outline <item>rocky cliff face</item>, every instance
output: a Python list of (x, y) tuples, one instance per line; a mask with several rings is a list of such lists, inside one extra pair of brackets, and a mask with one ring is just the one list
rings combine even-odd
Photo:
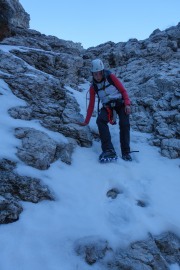
[[(68, 138), (68, 144), (55, 145), (54, 155), (50, 155), (45, 166), (37, 162), (37, 157), (31, 161), (25, 160), (26, 154), (22, 155), (22, 150), (18, 152), (19, 157), (27, 163), (35, 167), (46, 168), (61, 155), (66, 163), (70, 163), (73, 145), (91, 146), (92, 140), (89, 128), (81, 128), (74, 124), (82, 118), (78, 104), (71, 94), (64, 86), (65, 84), (78, 89), (78, 85), (86, 80), (91, 80), (89, 69), (91, 60), (97, 57), (101, 58), (107, 67), (111, 69), (121, 80), (127, 89), (132, 102), (131, 128), (152, 134), (150, 143), (159, 147), (162, 155), (172, 158), (178, 158), (180, 154), (180, 119), (179, 115), (180, 109), (180, 71), (179, 67), (180, 53), (180, 24), (163, 31), (155, 30), (148, 39), (141, 41), (134, 39), (124, 42), (117, 43), (109, 42), (86, 50), (78, 43), (61, 40), (56, 37), (43, 35), (35, 30), (29, 29), (29, 16), (18, 1), (10, 1), (0, 0), (1, 12), (1, 25), (6, 25), (9, 32), (5, 34), (5, 28), (1, 27), (0, 34), (3, 39), (0, 44), (0, 66), (1, 70), (0, 78), (5, 81), (15, 95), (26, 102), (26, 106), (13, 107), (9, 109), (9, 113), (13, 118), (29, 120), (38, 119), (44, 127), (62, 134)], [(23, 151), (26, 147), (24, 143), (26, 136), (32, 135), (32, 130), (26, 130), (21, 137), (24, 146)], [(68, 149), (69, 153), (65, 157), (62, 149)], [(5, 45), (10, 46), (8, 51), (3, 49)], [(35, 142), (31, 146), (32, 150)]]
[[(88, 127), (84, 128), (80, 127), (75, 123), (78, 121), (83, 121), (79, 106), (76, 101), (71, 92), (63, 86), (66, 85), (77, 86), (82, 79), (78, 77), (78, 70), (83, 64), (83, 60), (80, 53), (84, 51), (80, 44), (69, 42), (50, 36), (46, 36), (34, 30), (29, 30), (29, 15), (27, 15), (18, 1), (0, 1), (1, 13), (2, 11), (1, 22), (0, 35), (3, 39), (0, 45), (0, 79), (3, 86), (0, 90), (0, 96), (6, 95), (9, 90), (17, 97), (24, 101), (24, 106), (13, 106), (9, 108), (8, 113), (13, 118), (28, 121), (37, 120), (45, 131), (28, 127), (16, 126), (14, 130), (14, 136), (20, 141), (20, 145), (17, 149), (17, 157), (25, 164), (41, 170), (46, 170), (54, 162), (59, 159), (63, 162), (70, 164), (73, 151), (77, 144), (82, 146), (89, 147), (92, 145), (92, 139), (90, 131)], [(20, 201), (26, 201), (37, 202), (46, 199), (54, 199), (52, 192), (44, 185), (42, 180), (33, 178), (27, 176), (22, 177), (16, 173), (16, 162), (5, 158), (0, 160), (0, 170), (1, 186), (0, 195), (2, 196), (0, 200), (1, 214), (0, 223), (5, 223), (12, 222), (18, 219), (22, 209)], [(59, 140), (52, 139), (46, 131), (48, 130), (60, 134)]]
[[(110, 42), (85, 50), (80, 44), (59, 39), (56, 37), (43, 35), (37, 31), (29, 29), (29, 16), (23, 9), (18, 0), (0, 0), (0, 79), (4, 86), (0, 91), (0, 97), (10, 90), (13, 94), (24, 101), (24, 106), (16, 106), (9, 108), (8, 114), (13, 118), (28, 121), (37, 120), (45, 130), (41, 131), (30, 127), (15, 126), (14, 135), (20, 142), (17, 151), (17, 157), (25, 164), (41, 170), (45, 170), (58, 159), (70, 165), (73, 151), (77, 144), (86, 147), (90, 147), (92, 143), (92, 137), (88, 127), (80, 127), (76, 125), (76, 121), (83, 121), (79, 106), (71, 93), (64, 85), (68, 85), (79, 90), (79, 84), (87, 80), (91, 80), (89, 69), (91, 60), (97, 57), (101, 58), (107, 67), (111, 69), (121, 80), (129, 93), (132, 103), (131, 125), (133, 129), (152, 134), (150, 143), (159, 147), (162, 155), (172, 158), (178, 158), (180, 154), (180, 72), (179, 64), (180, 60), (180, 24), (163, 31), (155, 30), (148, 39), (141, 41), (132, 39), (127, 42), (114, 43)], [(16, 162), (6, 159), (0, 159), (0, 175), (1, 181), (0, 196), (0, 206), (1, 210), (0, 223), (8, 223), (17, 220), (23, 209), (20, 201), (28, 201), (36, 203), (44, 199), (55, 200), (53, 194), (41, 179), (32, 178), (27, 176), (22, 177), (16, 173)], [(102, 264), (103, 269), (108, 265), (112, 269), (140, 269), (138, 265), (143, 262), (143, 269), (168, 269), (167, 263), (180, 262), (179, 252), (180, 248), (179, 240), (176, 236), (168, 234), (159, 238), (136, 243), (125, 250), (118, 250), (113, 259)], [(76, 253), (84, 258), (88, 264), (92, 264), (104, 257), (107, 252), (112, 252), (106, 242), (98, 239), (93, 242), (83, 238), (75, 247)], [(50, 137), (47, 130), (63, 135), (58, 142)], [(139, 251), (134, 255), (134, 249)], [(148, 256), (143, 255), (148, 251)], [(174, 246), (168, 243), (175, 243)]]
[[(171, 158), (178, 158), (180, 155), (180, 143), (179, 139), (180, 133), (180, 120), (179, 116), (180, 106), (180, 76), (179, 72), (180, 48), (180, 23), (176, 26), (170, 28), (163, 31), (155, 30), (148, 39), (140, 41), (136, 39), (131, 39), (127, 42), (114, 43), (110, 42), (84, 50), (80, 44), (62, 40), (52, 36), (46, 36), (34, 30), (28, 29), (28, 19), (25, 12), (22, 11), (21, 5), (18, 5), (18, 1), (13, 1), (14, 5), (10, 5), (11, 1), (1, 1), (7, 5), (10, 11), (15, 9), (13, 19), (9, 18), (9, 25), (14, 19), (14, 31), (12, 37), (4, 38), (1, 44), (14, 45), (19, 46), (28, 47), (28, 50), (13, 50), (10, 54), (16, 55), (22, 63), (27, 63), (32, 66), (37, 70), (53, 76), (59, 79), (61, 83), (69, 85), (75, 88), (84, 80), (91, 80), (89, 69), (91, 60), (97, 57), (101, 58), (105, 63), (106, 67), (111, 69), (121, 80), (125, 86), (131, 98), (132, 104), (131, 127), (142, 132), (147, 132), (152, 135), (150, 142), (153, 145), (158, 146), (162, 155)], [(14, 78), (11, 83), (12, 88), (21, 87), (21, 84), (25, 84), (25, 80), (22, 76), (20, 84), (18, 75), (18, 83), (13, 87)], [(6, 70), (6, 66), (1, 59), (1, 68)], [(9, 85), (11, 79), (6, 79)], [(21, 19), (26, 16), (26, 20)], [(24, 21), (24, 25), (19, 22)], [(19, 28), (19, 24), (24, 27)], [(9, 54), (6, 59), (10, 57)]]
[(25, 29), (29, 28), (29, 24), (30, 18), (29, 14), (27, 14), (22, 6), (19, 2), (18, 0), (0, 0), (0, 40), (2, 40), (4, 38), (15, 34), (16, 30), (16, 28), (25, 28)]
[[(132, 107), (131, 126), (135, 129), (144, 132), (152, 133), (151, 144), (159, 146), (162, 155), (172, 158), (178, 158), (180, 155), (180, 119), (179, 115), (180, 109), (180, 68), (179, 64), (180, 60), (180, 22), (177, 26), (169, 28), (164, 31), (156, 30), (152, 33), (148, 39), (141, 41), (136, 39), (132, 39), (127, 42), (122, 42), (115, 44), (111, 42), (106, 43), (94, 48), (90, 48), (84, 53), (83, 57), (89, 70), (89, 63), (92, 58), (97, 57), (103, 59), (107, 67), (111, 68), (122, 81), (129, 93), (132, 103)], [(88, 70), (86, 74), (88, 75)]]

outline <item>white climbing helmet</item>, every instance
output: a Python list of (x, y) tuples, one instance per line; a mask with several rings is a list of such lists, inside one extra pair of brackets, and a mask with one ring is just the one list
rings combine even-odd
[(92, 61), (91, 72), (96, 72), (104, 70), (104, 66), (103, 62), (99, 59), (96, 59)]

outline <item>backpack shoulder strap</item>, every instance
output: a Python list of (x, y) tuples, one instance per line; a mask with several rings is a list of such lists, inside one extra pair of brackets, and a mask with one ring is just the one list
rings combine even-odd
[[(114, 85), (114, 83), (111, 78), (110, 76), (111, 72), (112, 71), (106, 70), (104, 70), (104, 75), (105, 79), (110, 83), (108, 84)], [(95, 82), (92, 82), (92, 86), (93, 86), (96, 93), (98, 96), (98, 88)]]
[(112, 72), (109, 70), (104, 70), (104, 73), (105, 77), (109, 83), (109, 84), (114, 85), (114, 83), (111, 78), (110, 76)]
[(91, 87), (92, 85), (94, 89), (96, 94), (98, 95), (98, 88), (95, 82), (93, 81), (91, 85)]

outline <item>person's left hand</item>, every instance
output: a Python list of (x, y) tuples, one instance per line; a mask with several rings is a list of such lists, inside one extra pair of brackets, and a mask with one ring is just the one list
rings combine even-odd
[(131, 109), (130, 105), (126, 105), (125, 108), (125, 112), (126, 114), (130, 114), (131, 113)]

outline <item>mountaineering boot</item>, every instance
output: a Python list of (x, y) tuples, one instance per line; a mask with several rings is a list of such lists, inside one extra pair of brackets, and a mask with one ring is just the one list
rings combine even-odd
[(123, 153), (122, 155), (122, 159), (126, 161), (132, 161), (132, 158), (130, 154), (128, 153)]
[(101, 153), (101, 155), (99, 157), (99, 161), (102, 162), (109, 162), (113, 160), (117, 160), (117, 156), (115, 151), (113, 150), (115, 149), (111, 149), (107, 150)]

